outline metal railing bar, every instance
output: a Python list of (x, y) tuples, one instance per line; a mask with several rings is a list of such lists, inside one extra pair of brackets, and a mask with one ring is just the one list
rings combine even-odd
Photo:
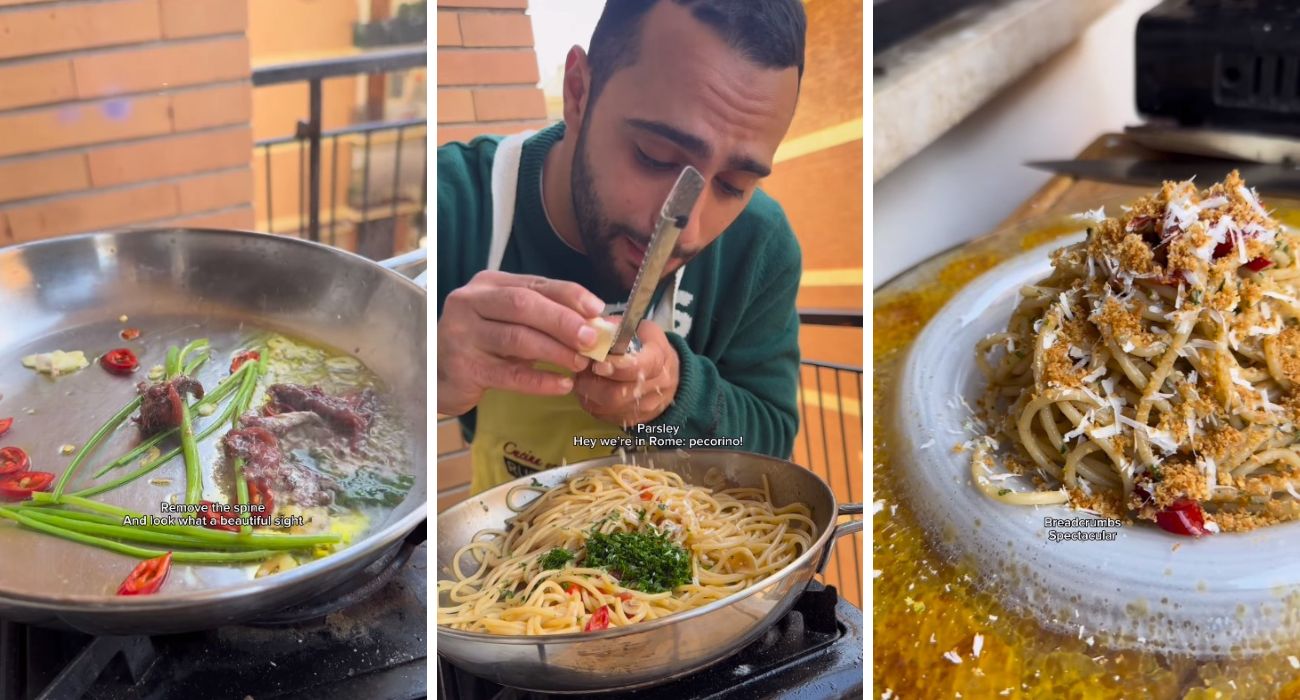
[(329, 235), (330, 245), (336, 245), (337, 198), (338, 144), (338, 136), (333, 136), (332, 141), (331, 176), (330, 183), (330, 207), (331, 211), (330, 220), (330, 230)]
[(819, 368), (858, 373), (863, 373), (863, 368), (859, 366), (855, 366), (838, 363), (803, 359), (800, 363), (805, 365)]
[[(370, 133), (399, 128), (409, 129), (428, 125), (427, 119), (414, 118), (405, 120), (366, 122), (342, 127), (335, 129), (322, 131), (321, 138), (329, 138), (339, 136)], [(259, 140), (254, 145), (259, 146), (277, 146), (302, 140), (298, 135), (288, 135)]]
[(402, 155), (403, 127), (398, 127), (397, 131), (396, 150), (394, 162), (392, 204), (391, 215), (394, 239), (394, 243), (396, 244), (398, 222), (397, 218), (400, 189), (400, 182)]
[(305, 210), (307, 202), (306, 189), (306, 142), (300, 140), (298, 149), (299, 163), (299, 179), (298, 236), (301, 238), (304, 231), (304, 226), (306, 218), (305, 214)]
[(309, 160), (310, 168), (308, 187), (308, 232), (312, 241), (318, 242), (320, 238), (321, 134), (322, 122), (322, 77), (317, 77), (310, 80), (309, 109), (309, 119), (306, 136), (310, 146)]
[(267, 205), (267, 227), (268, 233), (273, 233), (273, 226), (272, 185), (273, 180), (272, 175), (272, 165), (270, 149), (268, 145), (265, 150), (266, 187)]
[(372, 132), (365, 132), (365, 146), (363, 176), (362, 198), (361, 221), (358, 228), (357, 243), (359, 249), (361, 245), (361, 231), (364, 230), (369, 221), (369, 184), (371, 161), (371, 150)]
[(428, 198), (427, 189), (427, 182), (428, 166), (427, 162), (428, 148), (427, 131), (422, 141), (422, 147), (420, 150), (422, 154), (422, 179), (420, 201), (420, 223), (422, 231), (427, 237), (427, 202)]
[(829, 444), (827, 434), (827, 426), (825, 416), (824, 397), (821, 376), (821, 368), (815, 368), (815, 373), (817, 392), (817, 398), (823, 446), (823, 451), (827, 464), (827, 478), (829, 482), (830, 459)]
[(799, 404), (801, 426), (805, 439), (805, 459), (802, 461), (806, 464), (811, 464), (812, 458), (810, 432), (810, 428), (807, 417), (808, 413), (806, 405), (806, 395), (804, 390), (803, 367), (801, 366), (798, 371), (799, 389)]
[(798, 309), (800, 323), (810, 325), (837, 326), (862, 327), (863, 319), (862, 310), (822, 309)]
[(369, 51), (354, 55), (279, 64), (257, 68), (252, 71), (252, 82), (254, 87), (368, 73), (390, 72), (423, 67), (427, 64), (427, 45), (422, 45)]
[[(851, 464), (847, 436), (847, 427), (844, 410), (842, 388), (840, 378), (842, 371), (835, 371), (835, 383), (837, 404), (841, 434), (842, 454), (846, 484), (846, 489), (850, 500), (854, 499)], [(858, 582), (859, 590), (861, 586), (860, 570), (861, 566), (859, 557), (856, 547), (853, 547), (854, 579)]]

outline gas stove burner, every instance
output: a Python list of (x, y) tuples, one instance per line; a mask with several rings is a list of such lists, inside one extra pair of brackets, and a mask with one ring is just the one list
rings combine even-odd
[(258, 623), (233, 625), (202, 632), (155, 636), (97, 637), (0, 621), (0, 700), (60, 700), (64, 698), (93, 698), (97, 700), (169, 700), (174, 697), (283, 699), (304, 697), (379, 700), (408, 700), (427, 696), (427, 549), (421, 526), (400, 546), (364, 574), (376, 577), (363, 585), (332, 592)]
[(758, 697), (786, 700), (833, 700), (863, 697), (863, 623), (861, 611), (840, 599), (835, 588), (812, 582), (796, 602), (791, 611), (748, 647), (704, 670), (674, 682), (637, 691), (572, 695), (556, 695), (513, 689), (481, 679), (439, 658), (438, 698), (442, 700), (608, 700), (631, 697), (640, 700), (688, 700), (699, 698), (714, 700), (737, 700)]

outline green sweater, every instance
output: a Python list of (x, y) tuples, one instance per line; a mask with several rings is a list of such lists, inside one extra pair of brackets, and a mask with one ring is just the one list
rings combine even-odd
[[(680, 425), (679, 438), (741, 437), (745, 450), (786, 458), (791, 454), (798, 425), (799, 322), (795, 303), (801, 275), (801, 253), (795, 236), (779, 204), (758, 190), (740, 215), (719, 238), (686, 265), (677, 300), (676, 329), (664, 329), (680, 357), (680, 379), (674, 402), (651, 425)], [(492, 225), (491, 168), (499, 137), (478, 137), (468, 144), (452, 143), (438, 148), (437, 311), (440, 319), (447, 295), (486, 268)], [(565, 133), (561, 122), (527, 139), (522, 152), (513, 231), (503, 257), (502, 271), (567, 280), (595, 289), (591, 270), (596, 263), (566, 245), (548, 223), (541, 200), (541, 172), (545, 154)], [(467, 441), (473, 437), (474, 411), (460, 418)], [(605, 299), (606, 303), (623, 303), (627, 299)]]

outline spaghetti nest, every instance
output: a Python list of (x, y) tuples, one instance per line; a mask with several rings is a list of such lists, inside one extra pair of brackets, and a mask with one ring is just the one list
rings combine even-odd
[[(1140, 199), (1114, 218), (1099, 210), (1079, 216), (1090, 222), (1086, 241), (1053, 252), (1051, 276), (1024, 289), (1006, 330), (980, 342), (976, 358), (990, 383), (982, 405), (991, 433), (977, 442), (971, 469), (974, 483), (990, 497), (1017, 504), (1067, 503), (1111, 517), (1145, 519), (1180, 535), (1245, 530), (1300, 517), (1300, 453), (1300, 310), (1297, 236), (1272, 218), (1235, 172), (1202, 192), (1190, 182), (1166, 183), (1159, 193)], [(1010, 474), (994, 474), (992, 455), (1001, 450), (1010, 471), (1032, 478), (1036, 491), (1006, 488)]]
[[(483, 530), (455, 554), (450, 580), (439, 580), (438, 624), (462, 630), (499, 634), (536, 635), (592, 631), (644, 622), (705, 605), (742, 590), (783, 569), (811, 547), (816, 529), (807, 506), (797, 503), (775, 508), (766, 479), (763, 488), (710, 489), (687, 484), (675, 473), (631, 466), (590, 469), (536, 499), (504, 530)], [(462, 564), (476, 561), (481, 565), (468, 574)]]

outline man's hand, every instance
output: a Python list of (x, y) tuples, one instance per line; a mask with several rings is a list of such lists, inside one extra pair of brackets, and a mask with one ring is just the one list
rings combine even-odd
[(587, 319), (597, 317), (605, 306), (600, 299), (577, 283), (485, 270), (474, 276), (468, 284), (448, 294), (438, 326), (438, 412), (447, 415), (462, 415), (476, 406), (485, 390), (492, 388), (539, 395), (564, 395), (573, 389), (573, 379), (533, 368), (534, 362), (543, 361), (581, 373), (590, 361), (577, 353), (594, 345), (597, 333), (587, 325)]
[(577, 375), (574, 391), (583, 408), (594, 417), (625, 428), (648, 422), (660, 416), (674, 399), (680, 378), (680, 359), (661, 328), (651, 321), (642, 321), (638, 327), (637, 335), (643, 345), (636, 355), (610, 356), (607, 361), (594, 363), (590, 371)]

